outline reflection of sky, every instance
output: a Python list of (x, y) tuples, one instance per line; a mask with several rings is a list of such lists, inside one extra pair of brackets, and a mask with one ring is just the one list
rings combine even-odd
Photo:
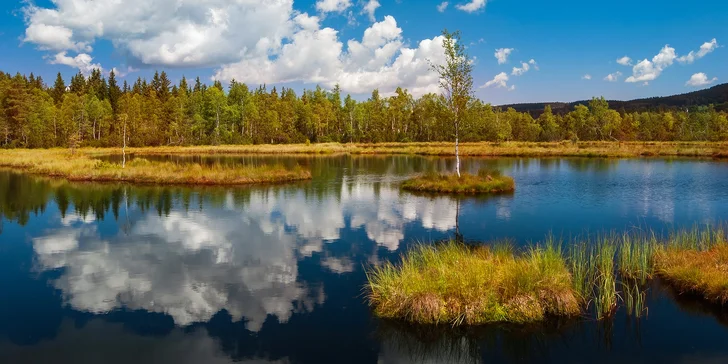
[[(220, 311), (227, 311), (232, 321), (257, 335), (263, 335), (272, 324), (298, 330), (302, 316), (309, 319), (307, 329), (314, 330), (327, 321), (316, 314), (359, 315), (359, 327), (349, 322), (352, 331), (372, 329), (361, 292), (364, 283), (363, 266), (391, 259), (414, 241), (429, 241), (451, 234), (456, 224), (456, 203), (451, 197), (423, 197), (400, 192), (395, 184), (405, 173), (390, 165), (379, 174), (367, 170), (333, 178), (321, 191), (295, 186), (253, 189), (241, 199), (232, 188), (215, 203), (192, 201), (188, 210), (175, 198), (168, 214), (142, 210), (132, 204), (128, 219), (123, 207), (117, 222), (108, 213), (105, 220), (71, 213), (62, 218), (53, 207), (33, 219), (22, 233), (31, 237), (34, 273), (48, 279), (71, 311), (95, 314), (124, 310), (165, 313), (179, 326), (192, 330), (186, 334), (174, 332), (186, 347), (200, 346), (200, 362), (215, 362), (214, 343), (196, 323), (210, 323)], [(621, 229), (635, 223), (657, 227), (723, 220), (728, 214), (728, 164), (700, 161), (624, 160), (607, 162), (575, 160), (464, 160), (464, 168), (475, 171), (481, 165), (499, 168), (516, 179), (516, 194), (480, 199), (466, 199), (460, 203), (459, 227), (467, 240), (511, 237), (520, 242), (539, 239), (552, 230), (557, 235), (604, 229)], [(430, 352), (413, 360), (412, 353), (383, 341), (376, 357), (382, 362), (436, 362), (452, 353)], [(93, 344), (94, 325), (89, 328), (60, 327), (59, 341), (71, 336)], [(432, 163), (442, 168), (452, 167), (448, 160)], [(116, 329), (96, 323), (98, 332)], [(11, 351), (22, 357), (24, 350), (12, 346)], [(51, 342), (43, 349), (56, 350)], [(370, 337), (368, 331), (354, 337)], [(327, 330), (341, 329), (332, 324)]]
[[(121, 307), (170, 314), (178, 326), (207, 321), (216, 313), (225, 308), (235, 320), (246, 319), (248, 330), (258, 331), (269, 314), (286, 323), (297, 307), (311, 308), (325, 300), (323, 290), (308, 286), (298, 278), (298, 260), (323, 251), (325, 242), (338, 240), (347, 215), (352, 229), (364, 228), (368, 238), (389, 250), (396, 250), (404, 237), (404, 227), (407, 222), (419, 221), (425, 228), (446, 231), (454, 227), (454, 202), (447, 198), (431, 199), (402, 195), (392, 187), (381, 187), (375, 196), (373, 186), (354, 182), (351, 192), (345, 190), (338, 199), (307, 200), (303, 193), (291, 193), (285, 190), (253, 192), (248, 203), (237, 207), (231, 198), (226, 198), (223, 208), (206, 208), (201, 211), (177, 209), (162, 217), (148, 212), (132, 223), (127, 234), (120, 230), (113, 236), (102, 235), (95, 220), (70, 214), (63, 218), (59, 227), (33, 239), (33, 245), (39, 270), (64, 269), (63, 274), (52, 283), (62, 291), (66, 301), (74, 309), (96, 313), (105, 313)], [(354, 272), (355, 263), (347, 257), (325, 256), (320, 265), (335, 274)]]

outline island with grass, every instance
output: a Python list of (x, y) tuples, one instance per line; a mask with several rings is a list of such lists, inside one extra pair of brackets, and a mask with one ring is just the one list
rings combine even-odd
[(663, 238), (653, 232), (645, 233), (603, 234), (592, 238), (564, 242), (548, 236), (543, 242), (519, 249), (506, 242), (473, 244), (451, 241), (434, 244), (420, 244), (403, 255), (399, 263), (385, 263), (368, 269), (366, 292), (370, 304), (378, 317), (422, 324), (462, 325), (467, 326), (497, 323), (520, 324), (543, 322), (551, 318), (569, 318), (592, 315), (599, 320), (612, 317), (621, 305), (629, 315), (639, 317), (646, 313), (646, 287), (657, 277), (680, 294), (688, 293), (714, 303), (723, 304), (728, 302), (728, 239), (725, 228), (709, 226), (677, 231)]
[(62, 178), (72, 181), (105, 182), (126, 182), (148, 184), (211, 185), (241, 185), (261, 183), (278, 183), (298, 181), (311, 179), (311, 172), (299, 166), (289, 169), (279, 165), (261, 166), (238, 166), (204, 165), (193, 163), (180, 164), (176, 163), (151, 161), (143, 158), (136, 158), (127, 163), (114, 163), (94, 158), (89, 153), (56, 149), (52, 150), (19, 150), (0, 150), (0, 167), (21, 170), (31, 174)]
[(482, 169), (476, 174), (463, 173), (459, 176), (456, 174), (449, 174), (429, 173), (414, 177), (404, 181), (400, 186), (404, 190), (415, 192), (456, 194), (492, 194), (513, 192), (515, 188), (515, 184), (512, 177), (502, 175), (500, 171), (486, 169)]

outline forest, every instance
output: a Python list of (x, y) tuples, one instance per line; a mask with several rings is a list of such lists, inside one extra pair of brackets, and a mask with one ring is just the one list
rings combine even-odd
[[(192, 81), (183, 77), (178, 84), (173, 84), (165, 72), (156, 73), (151, 81), (139, 78), (132, 84), (119, 81), (113, 71), (106, 76), (98, 69), (87, 77), (79, 72), (67, 84), (59, 73), (52, 85), (47, 85), (41, 77), (0, 72), (0, 146), (5, 148), (96, 147), (122, 146), (125, 137), (127, 146), (317, 143), (324, 142), (358, 143), (451, 141), (456, 132), (443, 95), (429, 94), (417, 98), (400, 88), (387, 97), (375, 89), (367, 100), (360, 101), (342, 93), (340, 89), (326, 90), (320, 87), (297, 94), (293, 89), (261, 86), (253, 87), (234, 81), (226, 88), (217, 80), (210, 86), (201, 82), (199, 77)], [(595, 141), (728, 141), (728, 113), (716, 110), (712, 105), (695, 106), (688, 109), (629, 112), (612, 109), (604, 98), (594, 98), (585, 105), (576, 105), (567, 113), (554, 113), (548, 105), (536, 119), (530, 113), (496, 107), (473, 97), (469, 102), (459, 130), (460, 141)]]

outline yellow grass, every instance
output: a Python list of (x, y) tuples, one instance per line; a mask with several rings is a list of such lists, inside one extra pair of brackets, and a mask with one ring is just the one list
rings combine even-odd
[[(577, 142), (566, 141), (543, 143), (517, 142), (491, 143), (485, 142), (460, 144), (460, 155), (465, 156), (556, 157), (612, 157), (619, 158), (656, 156), (667, 157), (701, 157), (728, 158), (728, 142)], [(433, 143), (390, 143), (368, 144), (346, 144), (332, 143), (307, 145), (303, 144), (277, 145), (234, 145), (212, 146), (127, 148), (129, 152), (139, 155), (180, 154), (401, 154), (439, 156), (454, 156), (454, 143), (435, 142)], [(119, 148), (86, 148), (82, 152), (94, 154), (120, 154)]]
[(407, 180), (402, 183), (401, 188), (405, 190), (419, 192), (447, 193), (454, 194), (479, 194), (512, 192), (516, 188), (512, 177), (502, 175), (497, 171), (482, 170), (476, 175), (464, 173), (459, 177), (454, 174), (449, 174), (445, 175), (433, 173), (415, 177)]
[(507, 245), (501, 245), (493, 249), (485, 247), (477, 248), (468, 247), (459, 243), (449, 242), (437, 247), (420, 245), (402, 257), (402, 262), (396, 265), (388, 263), (380, 267), (373, 268), (368, 274), (368, 299), (379, 317), (404, 319), (408, 321), (427, 324), (471, 325), (500, 322), (523, 323), (542, 321), (548, 316), (574, 316), (581, 312), (580, 302), (573, 287), (571, 275), (559, 250), (553, 246), (534, 248), (519, 256)]
[(260, 166), (252, 167), (188, 164), (178, 164), (167, 162), (153, 162), (143, 159), (135, 159), (122, 168), (121, 164), (105, 162), (91, 158), (83, 152), (72, 153), (66, 150), (57, 149), (53, 150), (0, 150), (0, 167), (24, 170), (29, 173), (64, 178), (72, 181), (125, 182), (159, 184), (222, 185), (237, 185), (259, 183), (275, 183), (311, 179), (311, 173), (299, 167), (290, 170), (280, 166)]

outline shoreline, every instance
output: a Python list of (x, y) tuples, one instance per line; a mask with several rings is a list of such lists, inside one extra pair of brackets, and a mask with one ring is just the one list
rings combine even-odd
[[(508, 142), (498, 143), (490, 142), (460, 143), (460, 157), (566, 157), (613, 158), (679, 157), (698, 158), (728, 159), (728, 142), (581, 142), (575, 143), (567, 142)], [(279, 144), (202, 146), (149, 147), (127, 148), (127, 153), (139, 156), (150, 155), (329, 155), (412, 155), (445, 157), (454, 156), (454, 143), (435, 142), (437, 143), (409, 143), (351, 144), (330, 143), (320, 144)], [(78, 151), (90, 156), (117, 155), (121, 154), (118, 148), (82, 148)]]

